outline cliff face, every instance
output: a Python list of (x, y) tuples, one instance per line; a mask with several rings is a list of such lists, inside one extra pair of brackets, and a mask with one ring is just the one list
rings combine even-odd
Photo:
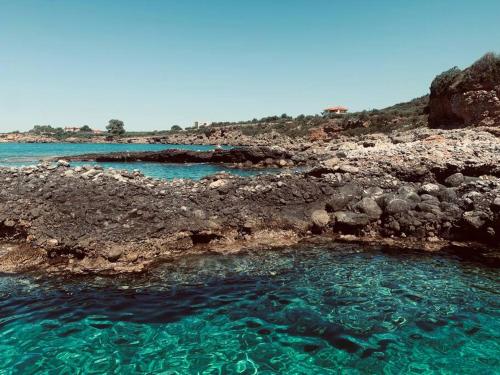
[(435, 128), (452, 128), (472, 126), (500, 126), (500, 56), (488, 53), (468, 68), (462, 71), (456, 67), (445, 72), (435, 78), (431, 85), (429, 107), (429, 126)]

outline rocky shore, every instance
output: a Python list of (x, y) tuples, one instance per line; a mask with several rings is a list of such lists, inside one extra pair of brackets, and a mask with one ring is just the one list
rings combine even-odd
[(482, 254), (498, 264), (500, 236), (500, 143), (496, 135), (479, 129), (445, 130), (422, 129), (409, 132), (353, 138), (348, 142), (338, 140), (307, 145), (289, 157), (308, 161), (309, 169), (300, 173), (286, 173), (245, 178), (224, 174), (210, 176), (200, 181), (184, 180), (165, 181), (145, 177), (139, 173), (103, 169), (97, 166), (71, 168), (67, 161), (17, 169), (0, 169), (0, 271), (13, 272), (34, 270), (51, 272), (100, 273), (137, 272), (156, 262), (195, 252), (228, 252), (293, 244), (306, 239), (321, 239), (368, 242), (392, 246), (419, 248), (432, 251), (452, 247), (474, 254)]
[(296, 165), (296, 163), (303, 163), (306, 161), (295, 158), (296, 162), (292, 161), (292, 153), (280, 147), (242, 147), (227, 150), (219, 149), (211, 151), (200, 151), (173, 149), (168, 149), (160, 151), (148, 152), (120, 152), (100, 154), (94, 154), (78, 155), (67, 157), (66, 160), (73, 161), (116, 162), (135, 162), (139, 161), (143, 162), (166, 163), (219, 163), (235, 165), (248, 168), (255, 167), (287, 167)]
[[(306, 240), (351, 241), (434, 251), (450, 249), (500, 265), (500, 57), (488, 53), (466, 70), (453, 69), (438, 76), (432, 83), (428, 106), (429, 126), (400, 132), (387, 126), (366, 135), (351, 136), (318, 128), (316, 136), (308, 139), (290, 138), (271, 132), (250, 137), (237, 130), (215, 128), (204, 134), (172, 134), (170, 138), (150, 138), (149, 143), (170, 143), (254, 145), (250, 147), (201, 152), (176, 150), (155, 152), (82, 155), (35, 167), (0, 169), (0, 272), (32, 271), (74, 273), (114, 273), (143, 271), (151, 264), (198, 252), (229, 252), (289, 245)], [(279, 174), (242, 178), (225, 173), (211, 176), (201, 180), (156, 180), (135, 172), (108, 170), (95, 166), (71, 168), (71, 160), (86, 161), (189, 163), (209, 162), (241, 167), (279, 167), (302, 166), (301, 171), (292, 173), (286, 168)]]

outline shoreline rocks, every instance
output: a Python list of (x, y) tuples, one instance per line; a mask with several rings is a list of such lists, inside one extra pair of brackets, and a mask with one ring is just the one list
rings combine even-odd
[(160, 151), (128, 152), (119, 152), (100, 154), (88, 154), (65, 157), (66, 160), (73, 161), (116, 162), (134, 162), (139, 161), (144, 162), (167, 163), (218, 163), (238, 165), (245, 168), (258, 167), (277, 167), (281, 168), (295, 165), (290, 152), (282, 148), (276, 147), (242, 147), (226, 150), (218, 149), (211, 151), (201, 151), (174, 149), (168, 149)]
[[(468, 175), (465, 167), (446, 175), (438, 168), (427, 168), (423, 175), (407, 159), (387, 164), (385, 159), (395, 150), (405, 151), (399, 143), (386, 148), (387, 154), (382, 149), (366, 154), (366, 148), (352, 147), (341, 157), (332, 144), (318, 151), (319, 158), (331, 159), (332, 154), (341, 159), (342, 167), (337, 162), (319, 163), (309, 171), (294, 174), (286, 173), (245, 178), (223, 173), (209, 176), (199, 181), (187, 180), (164, 181), (145, 177), (141, 173), (104, 169), (99, 166), (71, 168), (66, 161), (34, 167), (0, 169), (0, 242), (17, 244), (9, 250), (0, 253), (0, 271), (13, 272), (36, 270), (45, 272), (106, 273), (138, 272), (159, 261), (199, 252), (232, 252), (241, 250), (291, 245), (302, 240), (318, 238), (350, 239), (380, 243), (397, 242), (432, 250), (456, 243), (472, 242), (469, 251), (474, 252), (479, 248), (489, 249), (498, 259), (500, 238), (500, 178), (494, 174)], [(476, 159), (470, 158), (464, 166), (475, 163), (481, 171), (482, 156), (475, 148)], [(414, 157), (426, 155), (415, 146)], [(460, 155), (451, 156), (460, 165)], [(493, 152), (499, 143), (491, 142)], [(435, 145), (431, 143), (428, 150), (436, 150)], [(498, 155), (490, 162), (498, 164)], [(416, 159), (415, 163), (423, 163), (424, 159)], [(416, 144), (426, 144), (425, 139)]]

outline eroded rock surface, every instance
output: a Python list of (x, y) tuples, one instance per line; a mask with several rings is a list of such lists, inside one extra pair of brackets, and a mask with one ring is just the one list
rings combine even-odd
[(498, 139), (488, 133), (475, 133), (466, 140), (463, 131), (452, 131), (445, 134), (433, 133), (400, 134), (398, 141), (380, 136), (371, 147), (365, 147), (363, 142), (325, 144), (314, 152), (320, 161), (307, 172), (297, 174), (287, 173), (246, 178), (223, 174), (210, 176), (200, 181), (184, 180), (164, 181), (145, 177), (138, 172), (105, 170), (98, 166), (72, 168), (65, 162), (18, 169), (0, 169), (0, 236), (3, 246), (0, 252), (0, 271), (42, 270), (57, 272), (103, 272), (112, 273), (140, 271), (153, 262), (194, 252), (207, 251), (229, 252), (249, 248), (289, 245), (312, 236), (327, 236), (384, 242), (402, 241), (413, 246), (435, 249), (455, 241), (472, 241), (497, 250), (500, 238), (500, 181), (498, 177)]
[(429, 126), (436, 128), (446, 128), (476, 126), (500, 126), (500, 57), (490, 53), (486, 55), (471, 66), (463, 71), (456, 67), (436, 77), (432, 83), (430, 91), (429, 112)]
[(253, 147), (243, 147), (226, 150), (221, 149), (210, 151), (201, 151), (174, 149), (168, 149), (160, 151), (128, 152), (119, 152), (99, 154), (96, 153), (92, 154), (79, 155), (67, 157), (68, 160), (75, 161), (118, 162), (134, 162), (139, 161), (146, 162), (169, 163), (214, 163), (243, 164), (248, 167), (257, 166), (273, 166), (280, 167), (293, 166), (294, 162), (292, 161), (290, 152), (280, 147), (263, 147), (255, 146)]

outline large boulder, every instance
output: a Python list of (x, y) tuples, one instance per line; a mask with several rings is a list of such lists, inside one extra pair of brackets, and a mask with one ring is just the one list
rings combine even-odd
[(456, 67), (449, 70), (436, 77), (431, 84), (429, 106), (429, 126), (435, 128), (452, 128), (472, 126), (500, 126), (500, 56), (489, 53), (463, 71)]
[(312, 212), (311, 216), (311, 220), (313, 224), (316, 228), (322, 228), (326, 226), (330, 222), (330, 218), (328, 212), (322, 209), (320, 210), (316, 210)]

